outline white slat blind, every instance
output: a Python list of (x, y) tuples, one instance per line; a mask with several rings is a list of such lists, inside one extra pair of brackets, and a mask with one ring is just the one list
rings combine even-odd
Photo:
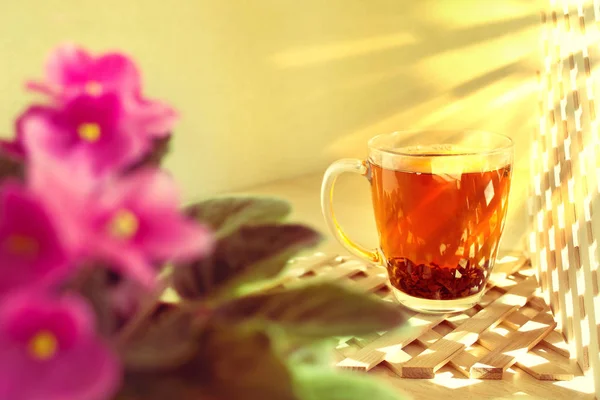
[(541, 39), (542, 66), (539, 73), (539, 129), (534, 133), (531, 160), (531, 189), (529, 206), (532, 230), (529, 240), (532, 260), (536, 266), (541, 290), (566, 338), (571, 345), (581, 368), (594, 374), (597, 396), (600, 397), (600, 373), (599, 340), (600, 336), (599, 249), (597, 238), (600, 233), (600, 199), (598, 179), (600, 179), (600, 149), (596, 97), (599, 93), (600, 71), (595, 67), (600, 65), (600, 0), (543, 0)]

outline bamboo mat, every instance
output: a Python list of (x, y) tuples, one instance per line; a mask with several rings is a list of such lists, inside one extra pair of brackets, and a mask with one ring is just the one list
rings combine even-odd
[[(408, 325), (394, 331), (373, 333), (367, 337), (342, 338), (335, 351), (335, 363), (338, 368), (367, 371), (379, 365), (385, 366), (400, 378), (425, 379), (433, 378), (439, 369), (448, 364), (466, 377), (484, 379), (503, 379), (508, 368), (519, 368), (537, 379), (551, 381), (572, 379), (583, 374), (575, 361), (571, 359), (571, 352), (538, 289), (534, 271), (529, 261), (524, 256), (512, 253), (500, 256), (493, 273), (481, 303), (465, 312), (446, 315), (419, 314), (411, 311)], [(288, 271), (278, 284), (285, 287), (312, 280), (336, 281), (362, 291), (372, 293), (387, 301), (396, 302), (389, 288), (385, 270), (352, 258), (321, 253), (293, 260)]]

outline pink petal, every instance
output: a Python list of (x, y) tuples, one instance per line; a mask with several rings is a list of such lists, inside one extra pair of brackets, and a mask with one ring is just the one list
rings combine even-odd
[(90, 79), (106, 84), (111, 89), (130, 94), (138, 93), (141, 89), (141, 77), (136, 65), (132, 61), (131, 59), (124, 55), (119, 53), (108, 53), (96, 59), (90, 72)]
[(166, 209), (179, 207), (180, 201), (179, 190), (172, 176), (165, 171), (157, 169), (143, 169), (128, 179), (137, 180), (137, 184), (140, 191), (139, 194), (138, 204), (143, 204), (155, 208), (162, 208)]
[[(28, 156), (49, 156), (63, 163), (69, 163), (74, 170), (81, 168), (91, 168), (96, 176), (105, 175), (123, 170), (138, 160), (149, 151), (152, 142), (150, 137), (138, 134), (144, 130), (139, 124), (132, 123), (126, 131), (117, 124), (133, 119), (122, 115), (120, 121), (121, 104), (117, 94), (111, 93), (99, 97), (79, 96), (67, 104), (64, 109), (57, 111), (44, 107), (33, 108), (20, 121), (18, 125), (20, 134), (19, 140)], [(77, 122), (77, 118), (92, 118), (96, 122), (106, 124), (106, 132), (97, 142), (91, 144), (81, 140), (74, 132)]]
[(31, 336), (35, 331), (39, 329), (39, 322), (43, 317), (47, 310), (34, 307), (29, 303), (27, 296), (22, 296), (20, 291), (16, 296), (12, 294), (3, 299), (2, 312), (0, 319), (3, 328), (11, 339), (19, 341), (25, 340)]
[(51, 84), (65, 86), (75, 84), (81, 84), (86, 81), (87, 71), (93, 62), (93, 57), (86, 51), (82, 48), (78, 47), (73, 44), (65, 44), (55, 49), (50, 56), (46, 66), (46, 74), (48, 79)]
[[(55, 298), (32, 292), (23, 292), (5, 300), (0, 308), (0, 388), (0, 398), (14, 400), (94, 400), (109, 399), (119, 387), (121, 368), (115, 355), (103, 342), (95, 337), (93, 312), (87, 304), (78, 297)], [(16, 328), (30, 330), (48, 329), (54, 332), (59, 342), (59, 350), (54, 357), (44, 361), (35, 359), (27, 352), (27, 337), (15, 337), (12, 333)], [(64, 343), (67, 338), (70, 343)]]
[(4, 335), (0, 335), (0, 399), (23, 400), (29, 400), (36, 399), (29, 392), (31, 383), (29, 382), (32, 368), (30, 361), (25, 355), (22, 349), (11, 345), (12, 344)]
[(14, 400), (106, 400), (111, 399), (118, 389), (121, 381), (121, 367), (117, 358), (108, 347), (98, 340), (91, 338), (82, 341), (70, 351), (60, 353), (53, 359), (44, 362), (40, 362), (33, 359), (26, 353), (25, 349), (7, 345), (6, 341), (0, 338), (4, 348), (0, 348), (0, 398)]
[(32, 387), (43, 399), (54, 400), (103, 400), (112, 398), (120, 386), (121, 380), (121, 368), (117, 358), (108, 347), (97, 339), (90, 338), (64, 354), (60, 354), (56, 359), (49, 362), (45, 371), (39, 370), (39, 374), (30, 376)]
[(150, 224), (142, 237), (140, 237), (139, 244), (153, 259), (164, 261), (172, 261), (179, 262), (188, 261), (208, 254), (212, 249), (214, 245), (214, 240), (210, 231), (197, 223), (178, 214), (174, 214), (170, 217), (154, 218), (149, 218)]
[(5, 183), (0, 194), (0, 210), (1, 230), (0, 234), (4, 239), (16, 231), (30, 236), (39, 242), (37, 257), (29, 258), (15, 257), (8, 252), (4, 251), (0, 253), (1, 257), (0, 267), (3, 271), (4, 277), (0, 284), (0, 292), (11, 291), (26, 284), (40, 286), (49, 286), (64, 278), (71, 272), (70, 255), (70, 250), (63, 241), (63, 236), (57, 233), (58, 224), (50, 211), (35, 194), (27, 190), (19, 184), (13, 183)]
[(50, 121), (57, 111), (57, 109), (50, 107), (42, 105), (33, 105), (23, 112), (18, 118), (15, 123), (15, 129), (17, 133), (17, 137), (23, 135), (26, 123), (32, 119), (40, 119)]
[(36, 194), (53, 216), (55, 220), (60, 222), (56, 227), (65, 245), (69, 250), (72, 257), (79, 258), (89, 246), (91, 234), (89, 227), (90, 223), (90, 202), (94, 193), (101, 184), (102, 180), (95, 178), (85, 164), (76, 165), (70, 162), (55, 158), (38, 150), (32, 152), (26, 173), (26, 182), (31, 191)]
[(183, 260), (197, 257), (207, 253), (212, 248), (212, 237), (206, 229), (198, 224), (184, 217), (180, 212), (180, 205), (178, 193), (174, 180), (166, 172), (156, 169), (146, 168), (127, 175), (107, 189), (100, 200), (103, 209), (110, 214), (120, 208), (126, 208), (137, 214), (140, 219), (140, 231), (132, 243), (117, 241), (110, 238), (105, 238), (116, 247), (128, 247), (135, 248), (151, 261)]
[(31, 289), (27, 289), (15, 292), (3, 299), (0, 315), (2, 326), (11, 337), (16, 340), (25, 340), (43, 324), (49, 328), (59, 336), (59, 340), (64, 337), (90, 337), (95, 334), (95, 324), (94, 313), (88, 303), (78, 296), (72, 295), (66, 295), (59, 297), (51, 296), (44, 292), (38, 292)]
[(62, 159), (65, 155), (65, 147), (63, 143), (66, 137), (63, 132), (55, 127), (45, 115), (36, 112), (22, 119), (18, 124), (18, 138), (28, 156), (34, 156), (43, 154), (48, 155), (52, 155), (57, 158)]
[(32, 141), (28, 145), (32, 154), (27, 173), (27, 180), (29, 187), (42, 196), (51, 197), (47, 194), (59, 195), (63, 194), (74, 199), (84, 198), (88, 196), (102, 184), (103, 179), (98, 179), (93, 173), (89, 167), (83, 166), (77, 166), (77, 168), (67, 162), (56, 158), (45, 152), (40, 143)]
[[(18, 158), (22, 158), (26, 156), (26, 150), (23, 145), (23, 138), (26, 127), (37, 130), (40, 125), (37, 124), (42, 124), (45, 130), (48, 123), (52, 118), (56, 110), (50, 107), (38, 105), (34, 105), (30, 107), (18, 117), (15, 123), (15, 127), (16, 135), (14, 140), (10, 141), (1, 140), (0, 147), (7, 153)], [(37, 121), (31, 126), (32, 121)]]
[(26, 90), (39, 93), (53, 98), (60, 96), (61, 92), (61, 87), (47, 83), (34, 81), (27, 81), (25, 85)]
[(68, 314), (78, 334), (83, 337), (90, 337), (95, 334), (96, 326), (94, 311), (90, 305), (82, 298), (73, 294), (65, 294), (56, 300), (58, 311), (63, 314)]
[(171, 133), (179, 117), (178, 113), (173, 108), (162, 102), (156, 101), (143, 100), (141, 104), (136, 108), (138, 111), (139, 117), (149, 134), (159, 138), (164, 137)]
[(146, 208), (171, 210), (179, 208), (180, 201), (179, 192), (175, 182), (171, 176), (165, 171), (153, 168), (144, 168), (127, 175), (106, 189), (101, 202), (112, 207), (125, 203), (129, 206), (144, 209)]

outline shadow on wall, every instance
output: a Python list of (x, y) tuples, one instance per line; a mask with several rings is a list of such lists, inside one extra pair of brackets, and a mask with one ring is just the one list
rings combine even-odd
[(96, 50), (119, 48), (134, 55), (143, 67), (149, 95), (172, 100), (183, 116), (174, 142), (175, 154), (167, 162), (182, 184), (187, 199), (323, 170), (335, 157), (364, 155), (366, 139), (374, 135), (395, 130), (426, 128), (478, 128), (509, 134), (517, 141), (516, 197), (526, 189), (528, 143), (536, 118), (539, 19), (537, 1), (531, 0), (303, 0), (256, 0), (252, 1), (182, 0), (173, 8), (158, 0), (105, 1), (101, 8), (91, 1), (72, 2), (26, 0), (3, 5), (0, 19), (0, 57), (5, 65), (0, 80), (0, 130), (10, 131), (9, 121), (29, 100), (19, 89), (24, 78), (40, 75), (43, 57), (55, 44), (70, 39)]
[[(528, 182), (528, 153), (531, 134), (537, 123), (537, 84), (534, 73), (539, 64), (538, 51), (539, 13), (533, 1), (384, 1), (335, 0), (326, 2), (310, 1), (295, 3), (284, 1), (259, 2), (260, 6), (242, 11), (238, 4), (222, 4), (218, 12), (222, 19), (212, 21), (215, 26), (236, 25), (238, 37), (248, 38), (242, 45), (227, 40), (226, 35), (216, 35), (223, 59), (214, 65), (227, 66), (220, 73), (230, 93), (217, 95), (222, 102), (218, 110), (228, 110), (229, 114), (220, 116), (232, 124), (228, 138), (216, 141), (220, 147), (214, 154), (230, 153), (233, 158), (220, 169), (221, 190), (323, 170), (330, 161), (338, 157), (364, 155), (368, 138), (380, 133), (403, 129), (434, 128), (469, 128), (486, 129), (508, 134), (517, 141), (517, 157), (513, 203), (524, 204)], [(525, 220), (524, 208), (518, 205), (512, 209), (519, 212), (519, 220)]]
[[(310, 1), (295, 4), (273, 1), (261, 8), (262, 18), (252, 19), (238, 7), (223, 5), (222, 11), (240, 30), (240, 36), (252, 36), (251, 49), (229, 53), (230, 59), (221, 64), (232, 66), (227, 76), (241, 85), (232, 89), (231, 97), (225, 100), (240, 134), (220, 143), (234, 149), (236, 162), (228, 164), (229, 173), (223, 179), (231, 179), (245, 162), (244, 172), (265, 181), (323, 170), (334, 158), (366, 155), (366, 140), (377, 134), (403, 129), (464, 128), (491, 130), (510, 135), (517, 144), (513, 186), (507, 236), (513, 238), (507, 245), (520, 248), (528, 219), (525, 204), (529, 186), (528, 157), (531, 134), (537, 126), (537, 82), (534, 73), (541, 63), (538, 54), (540, 24), (538, 8), (534, 1), (427, 0), (423, 1), (388, 1), (332, 0), (325, 9), (322, 2)], [(245, 175), (231, 185), (248, 185)], [(260, 53), (265, 56), (255, 61), (248, 56)]]

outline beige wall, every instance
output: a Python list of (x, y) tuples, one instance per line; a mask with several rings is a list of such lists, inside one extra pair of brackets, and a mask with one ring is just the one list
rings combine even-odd
[(524, 220), (523, 202), (526, 187), (527, 143), (536, 122), (536, 88), (538, 9), (535, 0), (172, 0), (106, 0), (101, 2), (86, 0), (3, 0), (0, 7), (0, 132), (10, 133), (11, 119), (29, 99), (19, 88), (24, 78), (39, 76), (45, 53), (58, 42), (70, 39), (96, 50), (119, 48), (134, 55), (143, 67), (149, 94), (171, 100), (183, 115), (168, 164), (182, 182), (186, 196), (192, 198), (321, 170), (334, 158), (364, 154), (364, 141), (376, 134), (399, 129), (437, 127), (489, 129), (511, 135), (517, 142), (517, 167), (511, 219)]

